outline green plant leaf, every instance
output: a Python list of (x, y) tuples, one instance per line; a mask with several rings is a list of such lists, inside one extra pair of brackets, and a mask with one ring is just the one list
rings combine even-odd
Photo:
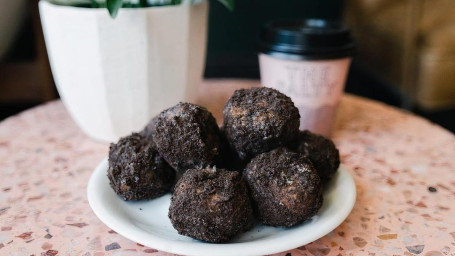
[(118, 11), (121, 7), (123, 3), (123, 0), (107, 0), (107, 6), (109, 13), (112, 18), (115, 18), (117, 15)]
[(77, 6), (86, 7), (90, 7), (91, 3), (91, 1), (89, 0), (47, 0), (51, 3), (56, 5), (71, 6)]
[(221, 3), (228, 9), (231, 11), (235, 10), (234, 9), (234, 0), (217, 0)]

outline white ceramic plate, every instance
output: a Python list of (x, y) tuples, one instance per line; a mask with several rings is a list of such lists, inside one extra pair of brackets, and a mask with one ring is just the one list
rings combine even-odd
[(240, 235), (228, 243), (224, 244), (214, 244), (201, 242), (185, 236), (179, 235), (172, 226), (168, 216), (168, 211), (171, 195), (167, 194), (159, 198), (152, 200), (133, 202), (125, 202), (111, 189), (107, 176), (108, 162), (105, 158), (94, 171), (89, 181), (87, 190), (89, 203), (97, 217), (109, 227), (126, 238), (141, 244), (166, 252), (187, 255), (203, 255), (212, 256), (235, 255), (259, 255), (276, 253), (292, 249), (309, 243), (325, 235), (342, 223), (352, 210), (356, 197), (356, 188), (352, 177), (345, 167), (341, 166), (333, 179), (327, 186), (324, 192), (324, 203), (317, 215), (307, 222), (292, 228), (280, 228), (268, 227), (257, 224), (253, 229)]

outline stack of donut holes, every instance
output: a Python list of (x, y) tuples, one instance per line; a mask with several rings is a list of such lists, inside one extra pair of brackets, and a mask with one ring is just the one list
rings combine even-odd
[(236, 90), (224, 107), (224, 124), (219, 128), (214, 117), (206, 108), (188, 103), (180, 103), (163, 111), (151, 120), (142, 131), (120, 139), (117, 144), (110, 144), (108, 176), (111, 186), (118, 195), (125, 200), (145, 200), (159, 197), (169, 192), (173, 192), (168, 215), (172, 224), (179, 234), (212, 243), (225, 243), (235, 236), (252, 228), (255, 218), (263, 225), (282, 227), (292, 227), (309, 219), (317, 213), (323, 202), (322, 190), (324, 185), (333, 177), (340, 164), (339, 153), (331, 140), (307, 131), (299, 131), (300, 117), (299, 112), (290, 98), (276, 90), (264, 87)]

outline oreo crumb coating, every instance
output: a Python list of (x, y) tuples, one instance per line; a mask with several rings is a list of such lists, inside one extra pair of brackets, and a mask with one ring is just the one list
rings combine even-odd
[(220, 136), (220, 131), (215, 119), (207, 109), (190, 103), (180, 103), (166, 110), (165, 110), (155, 117), (146, 128), (151, 135), (156, 148), (162, 157), (178, 172), (183, 172), (191, 168), (204, 168), (216, 164), (221, 161), (222, 142)]
[(245, 169), (244, 172), (253, 202), (253, 208), (259, 220), (265, 225), (285, 227), (291, 227), (301, 223), (309, 219), (316, 214), (322, 205), (323, 201), (321, 181), (311, 162), (298, 153), (292, 152), (285, 148), (279, 148), (272, 151), (265, 153), (259, 155), (250, 162)]
[(243, 89), (235, 91), (224, 107), (224, 128), (231, 147), (235, 149), (238, 155), (242, 159), (247, 160), (259, 154), (281, 146), (286, 146), (295, 139), (299, 131), (300, 117), (299, 112), (290, 98), (274, 89), (263, 87)]
[(174, 228), (178, 231), (179, 234), (212, 243), (220, 243), (227, 242), (236, 235), (252, 228), (253, 224), (253, 215), (247, 188), (244, 180), (240, 173), (214, 168), (206, 168), (204, 169), (195, 169), (187, 170), (175, 186), (175, 190), (172, 197), (168, 215)]
[(133, 133), (132, 135), (122, 138), (115, 144), (110, 144), (109, 155), (109, 160), (108, 177), (110, 181), (110, 185), (117, 194), (125, 200), (135, 200), (152, 199), (160, 196), (170, 191), (171, 188), (175, 181), (175, 172), (158, 153), (153, 147), (151, 142), (146, 139), (138, 133)]
[(310, 160), (318, 172), (321, 179), (324, 184), (328, 182), (332, 178), (336, 172), (340, 164), (340, 159), (339, 152), (335, 145), (331, 140), (324, 137), (320, 135), (315, 134), (307, 130), (306, 130), (299, 133), (298, 140), (297, 152), (302, 154)]

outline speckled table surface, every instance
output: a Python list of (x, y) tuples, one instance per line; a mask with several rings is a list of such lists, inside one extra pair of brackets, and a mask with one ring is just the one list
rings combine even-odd
[[(379, 103), (345, 94), (342, 100), (333, 139), (340, 151), (342, 163), (350, 169), (354, 177), (358, 193), (356, 204), (350, 216), (336, 229), (324, 237), (312, 243), (278, 255), (455, 255), (455, 136), (449, 132), (416, 116)], [(148, 248), (124, 238), (100, 222), (92, 212), (87, 201), (86, 188), (89, 177), (95, 167), (108, 153), (108, 144), (97, 143), (85, 136), (73, 122), (60, 101), (56, 101), (35, 108), (0, 122), (0, 255), (83, 255), (87, 256), (116, 255), (170, 255), (152, 248)], [(257, 82), (222, 81), (206, 84), (206, 94), (225, 92), (243, 86), (255, 86)], [(219, 116), (224, 97), (210, 97), (208, 101), (200, 100)]]

